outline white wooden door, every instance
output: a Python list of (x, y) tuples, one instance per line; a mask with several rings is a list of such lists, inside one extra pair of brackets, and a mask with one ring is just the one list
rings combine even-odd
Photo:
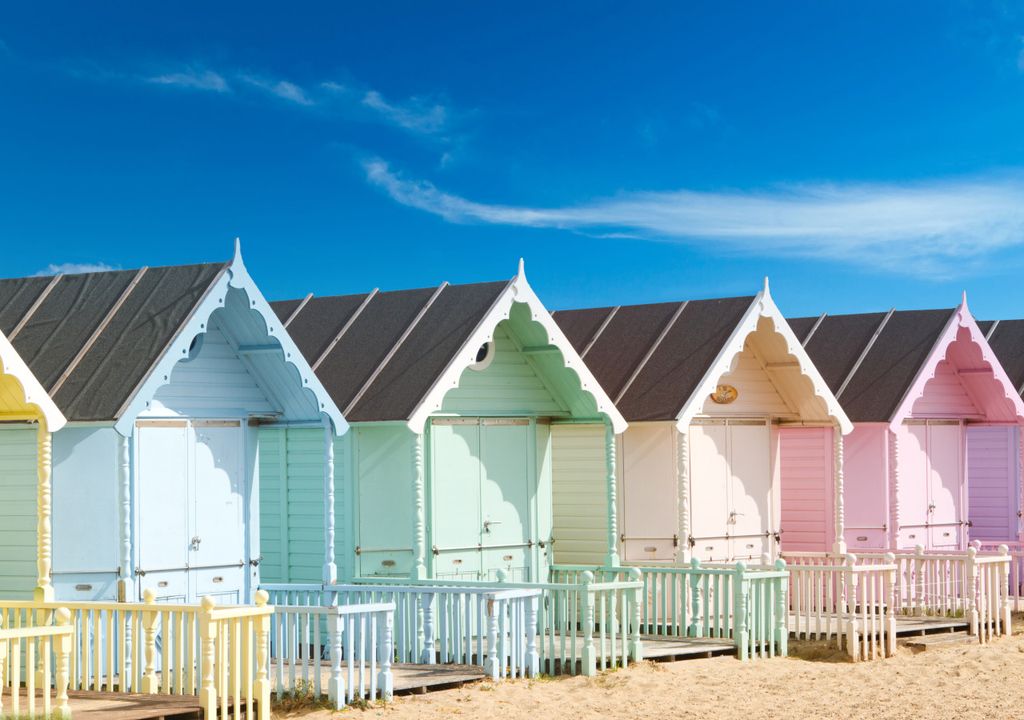
[(934, 421), (928, 423), (929, 475), (928, 489), (929, 497), (928, 511), (930, 530), (930, 547), (936, 549), (960, 548), (963, 532), (961, 512), (962, 505), (963, 476), (962, 429), (959, 421)]
[(221, 604), (243, 602), (246, 582), (246, 531), (244, 516), (246, 493), (243, 464), (243, 430), (239, 421), (193, 421), (192, 426), (193, 456), (193, 471), (190, 484), (192, 517), (190, 540), (190, 596), (195, 599), (210, 594)]
[(160, 600), (167, 602), (184, 602), (188, 600), (189, 525), (188, 496), (189, 466), (189, 429), (186, 421), (141, 421), (136, 428), (136, 487), (138, 495), (138, 590), (140, 600), (145, 589), (152, 589)]
[(530, 502), (531, 492), (529, 421), (525, 419), (483, 419), (480, 426), (482, 467), (480, 488), (482, 569), (485, 579), (494, 579), (497, 569), (505, 570), (510, 581), (530, 581), (529, 563), (531, 531)]
[(690, 537), (692, 556), (704, 561), (725, 561), (729, 559), (730, 502), (729, 498), (730, 472), (728, 462), (728, 428), (724, 420), (696, 422), (689, 427)]
[(728, 431), (728, 465), (730, 469), (729, 509), (730, 513), (730, 560), (759, 559), (764, 552), (771, 552), (775, 528), (772, 519), (772, 504), (773, 500), (769, 429), (766, 422), (758, 420), (730, 420), (727, 425)]
[(930, 520), (928, 490), (929, 479), (928, 446), (928, 429), (925, 423), (903, 424), (898, 431), (898, 449), (897, 468), (898, 476), (899, 526), (897, 536), (898, 547), (905, 549), (912, 549), (918, 545), (927, 548), (929, 544), (928, 524)]
[(673, 560), (677, 548), (679, 519), (677, 506), (678, 482), (675, 454), (676, 428), (674, 423), (641, 423), (630, 426), (622, 436), (622, 514), (623, 558), (628, 561), (646, 561)]

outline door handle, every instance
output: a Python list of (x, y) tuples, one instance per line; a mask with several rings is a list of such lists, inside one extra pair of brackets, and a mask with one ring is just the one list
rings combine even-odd
[(199, 536), (193, 536), (190, 543), (190, 549), (194, 551), (198, 551), (202, 540)]
[(492, 525), (502, 524), (502, 521), (494, 521), (488, 520), (483, 522), (483, 526), (484, 532), (489, 533)]
[(928, 505), (928, 511), (929, 513), (933, 513), (936, 508), (936, 504), (932, 503)]
[(736, 524), (736, 518), (745, 514), (735, 511), (731, 511), (729, 515), (729, 524)]

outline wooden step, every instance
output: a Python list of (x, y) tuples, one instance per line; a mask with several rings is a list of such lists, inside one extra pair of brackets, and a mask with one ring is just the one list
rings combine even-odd
[(903, 639), (899, 639), (899, 643), (915, 651), (925, 651), (926, 649), (977, 643), (977, 638), (968, 634), (967, 632), (951, 632), (947, 633), (935, 634)]

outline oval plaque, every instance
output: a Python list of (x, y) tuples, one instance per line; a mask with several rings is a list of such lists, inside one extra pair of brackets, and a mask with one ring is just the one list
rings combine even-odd
[(718, 385), (715, 390), (710, 396), (711, 400), (717, 404), (729, 404), (735, 401), (738, 397), (738, 391), (734, 386), (722, 384), (724, 385)]

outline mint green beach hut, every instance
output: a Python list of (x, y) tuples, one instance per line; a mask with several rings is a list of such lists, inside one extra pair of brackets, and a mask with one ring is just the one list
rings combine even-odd
[[(530, 287), (521, 266), (512, 280), (330, 297), (311, 297), (272, 304), (321, 382), (352, 425), (325, 454), (322, 428), (295, 425), (262, 430), (260, 459), (262, 579), (267, 583), (317, 583), (368, 577), (423, 579), (494, 580), (500, 570), (512, 581), (545, 582), (553, 562), (618, 564), (615, 507), (615, 437), (627, 425)], [(325, 489), (321, 478), (332, 464), (334, 485)], [(592, 556), (595, 537), (608, 552)]]

